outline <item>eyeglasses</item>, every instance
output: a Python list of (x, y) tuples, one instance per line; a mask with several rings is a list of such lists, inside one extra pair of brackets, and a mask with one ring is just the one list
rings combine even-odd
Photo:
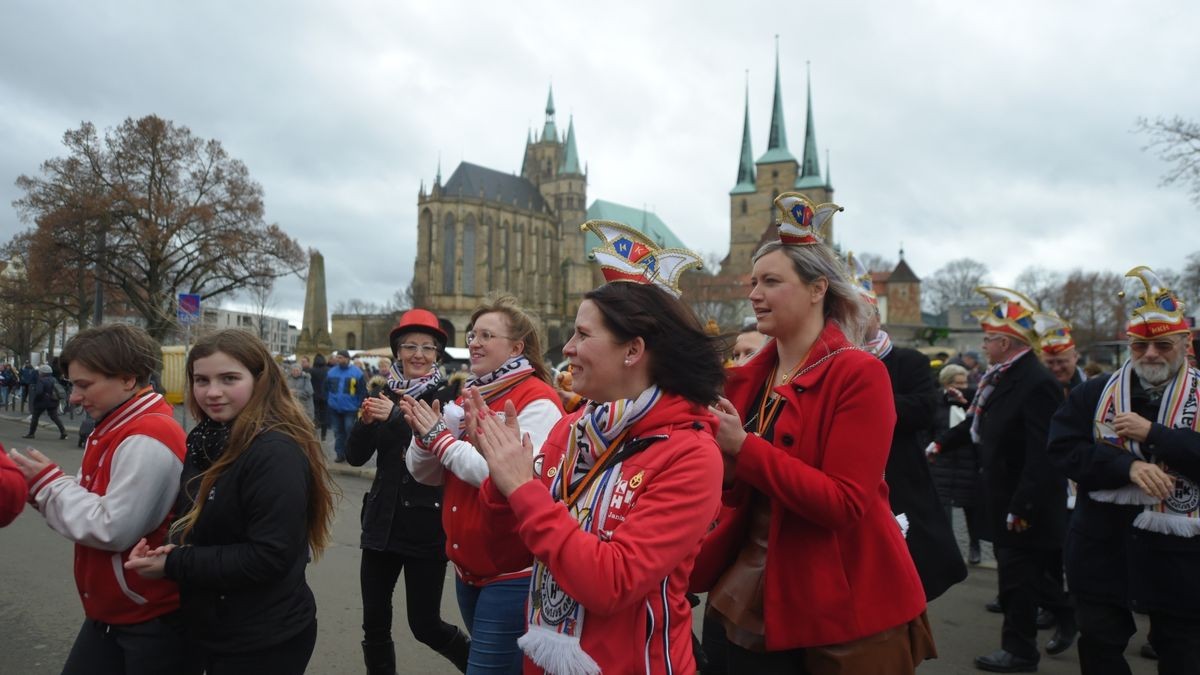
[(514, 341), (517, 339), (507, 336), (499, 335), (486, 330), (479, 331), (468, 331), (466, 335), (466, 342), (469, 346), (477, 341), (482, 344), (486, 344), (497, 338)]
[(1133, 353), (1141, 355), (1147, 352), (1150, 346), (1154, 347), (1155, 351), (1161, 354), (1172, 351), (1178, 347), (1180, 343), (1170, 340), (1164, 340), (1144, 341), (1136, 340), (1130, 342), (1130, 349)]
[(399, 346), (401, 353), (409, 355), (417, 354), (419, 351), (422, 355), (427, 354), (435, 355), (438, 351), (438, 346), (431, 344), (420, 344), (404, 343)]
[(1003, 339), (1006, 339), (1005, 336), (995, 335), (986, 335), (982, 338), (982, 342), (986, 344), (987, 343)]

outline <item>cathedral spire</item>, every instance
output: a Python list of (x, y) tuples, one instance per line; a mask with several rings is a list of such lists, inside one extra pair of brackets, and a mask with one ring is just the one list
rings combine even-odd
[(776, 55), (773, 109), (769, 135), (767, 152), (759, 158), (758, 163), (766, 163), (786, 161), (795, 161), (787, 146), (787, 142), (782, 100), (778, 36), (776, 34)]
[(551, 85), (549, 91), (545, 112), (546, 114), (544, 127), (541, 139), (542, 142), (558, 142), (558, 134), (555, 121), (555, 108), (553, 98), (553, 90)]
[(578, 174), (580, 170), (579, 166), (573, 122), (573, 114), (569, 119), (569, 125), (566, 140), (566, 145), (563, 157), (562, 163), (559, 169), (559, 174)]
[(736, 185), (730, 194), (751, 193), (756, 191), (750, 127), (748, 84), (748, 70), (746, 78), (743, 134)]
[[(803, 158), (800, 175), (795, 184), (796, 188), (816, 187), (825, 185), (826, 181), (822, 179), (819, 163), (819, 154), (815, 138), (815, 126), (813, 116), (811, 85), (811, 72), (806, 72), (807, 84), (807, 104), (805, 142), (803, 153)], [(806, 71), (808, 67), (806, 62)]]

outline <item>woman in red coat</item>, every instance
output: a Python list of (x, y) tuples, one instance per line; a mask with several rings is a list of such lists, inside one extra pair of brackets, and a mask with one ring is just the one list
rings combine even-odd
[(831, 204), (813, 205), (796, 193), (784, 193), (774, 201), (781, 212), (780, 241), (765, 244), (755, 256), (749, 297), (761, 332), (774, 338), (745, 365), (732, 371), (717, 412), (720, 422), (717, 438), (726, 459), (726, 504), (735, 507), (707, 538), (693, 577), (694, 590), (710, 590), (709, 609), (724, 623), (730, 643), (729, 672), (904, 674), (934, 653), (922, 586), (890, 507), (884, 472), (896, 418), (889, 376), (881, 362), (859, 348), (868, 311), (834, 255), (815, 235), (841, 207)]

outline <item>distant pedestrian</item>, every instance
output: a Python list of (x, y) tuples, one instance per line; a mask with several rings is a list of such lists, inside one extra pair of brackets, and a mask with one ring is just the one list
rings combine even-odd
[(47, 414), (59, 429), (61, 439), (67, 439), (67, 434), (59, 416), (59, 407), (64, 396), (64, 391), (62, 386), (54, 376), (52, 367), (45, 363), (38, 368), (39, 376), (33, 388), (33, 392), (30, 397), (32, 414), (28, 433), (22, 438), (30, 439), (35, 438), (35, 434), (40, 417), (43, 413)]
[(317, 425), (320, 430), (320, 441), (326, 440), (327, 430), (329, 425), (327, 399), (325, 392), (325, 380), (329, 367), (323, 354), (316, 354), (308, 371), (311, 379), (314, 391), (314, 409)]
[(289, 368), (287, 383), (289, 389), (311, 420), (315, 421), (314, 390), (310, 375), (304, 371), (300, 364), (292, 364)]
[(6, 362), (0, 365), (0, 407), (5, 408), (9, 408), (13, 397), (16, 395), (19, 385), (19, 378), (11, 365)]
[(330, 423), (333, 427), (335, 438), (335, 463), (345, 463), (345, 446), (350, 432), (357, 418), (360, 406), (367, 393), (367, 387), (363, 372), (359, 367), (351, 365), (349, 351), (339, 350), (335, 358), (335, 365), (328, 370), (324, 383), (324, 389)]
[(24, 411), (29, 401), (30, 395), (38, 380), (38, 372), (31, 364), (27, 363), (20, 369), (19, 376), (19, 380), (21, 391), (21, 410)]

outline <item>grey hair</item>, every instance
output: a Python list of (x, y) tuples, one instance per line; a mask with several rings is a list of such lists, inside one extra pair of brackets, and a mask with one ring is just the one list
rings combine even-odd
[(957, 364), (948, 364), (939, 371), (938, 380), (940, 384), (944, 386), (948, 384), (951, 380), (960, 375), (965, 377), (969, 375), (966, 368)]
[(766, 255), (780, 250), (790, 259), (797, 274), (808, 285), (822, 278), (828, 279), (828, 286), (824, 300), (824, 315), (827, 320), (833, 320), (852, 344), (863, 345), (866, 329), (870, 322), (872, 309), (846, 276), (843, 265), (829, 246), (822, 244), (799, 246), (788, 246), (776, 240), (762, 245), (753, 257), (754, 263)]

